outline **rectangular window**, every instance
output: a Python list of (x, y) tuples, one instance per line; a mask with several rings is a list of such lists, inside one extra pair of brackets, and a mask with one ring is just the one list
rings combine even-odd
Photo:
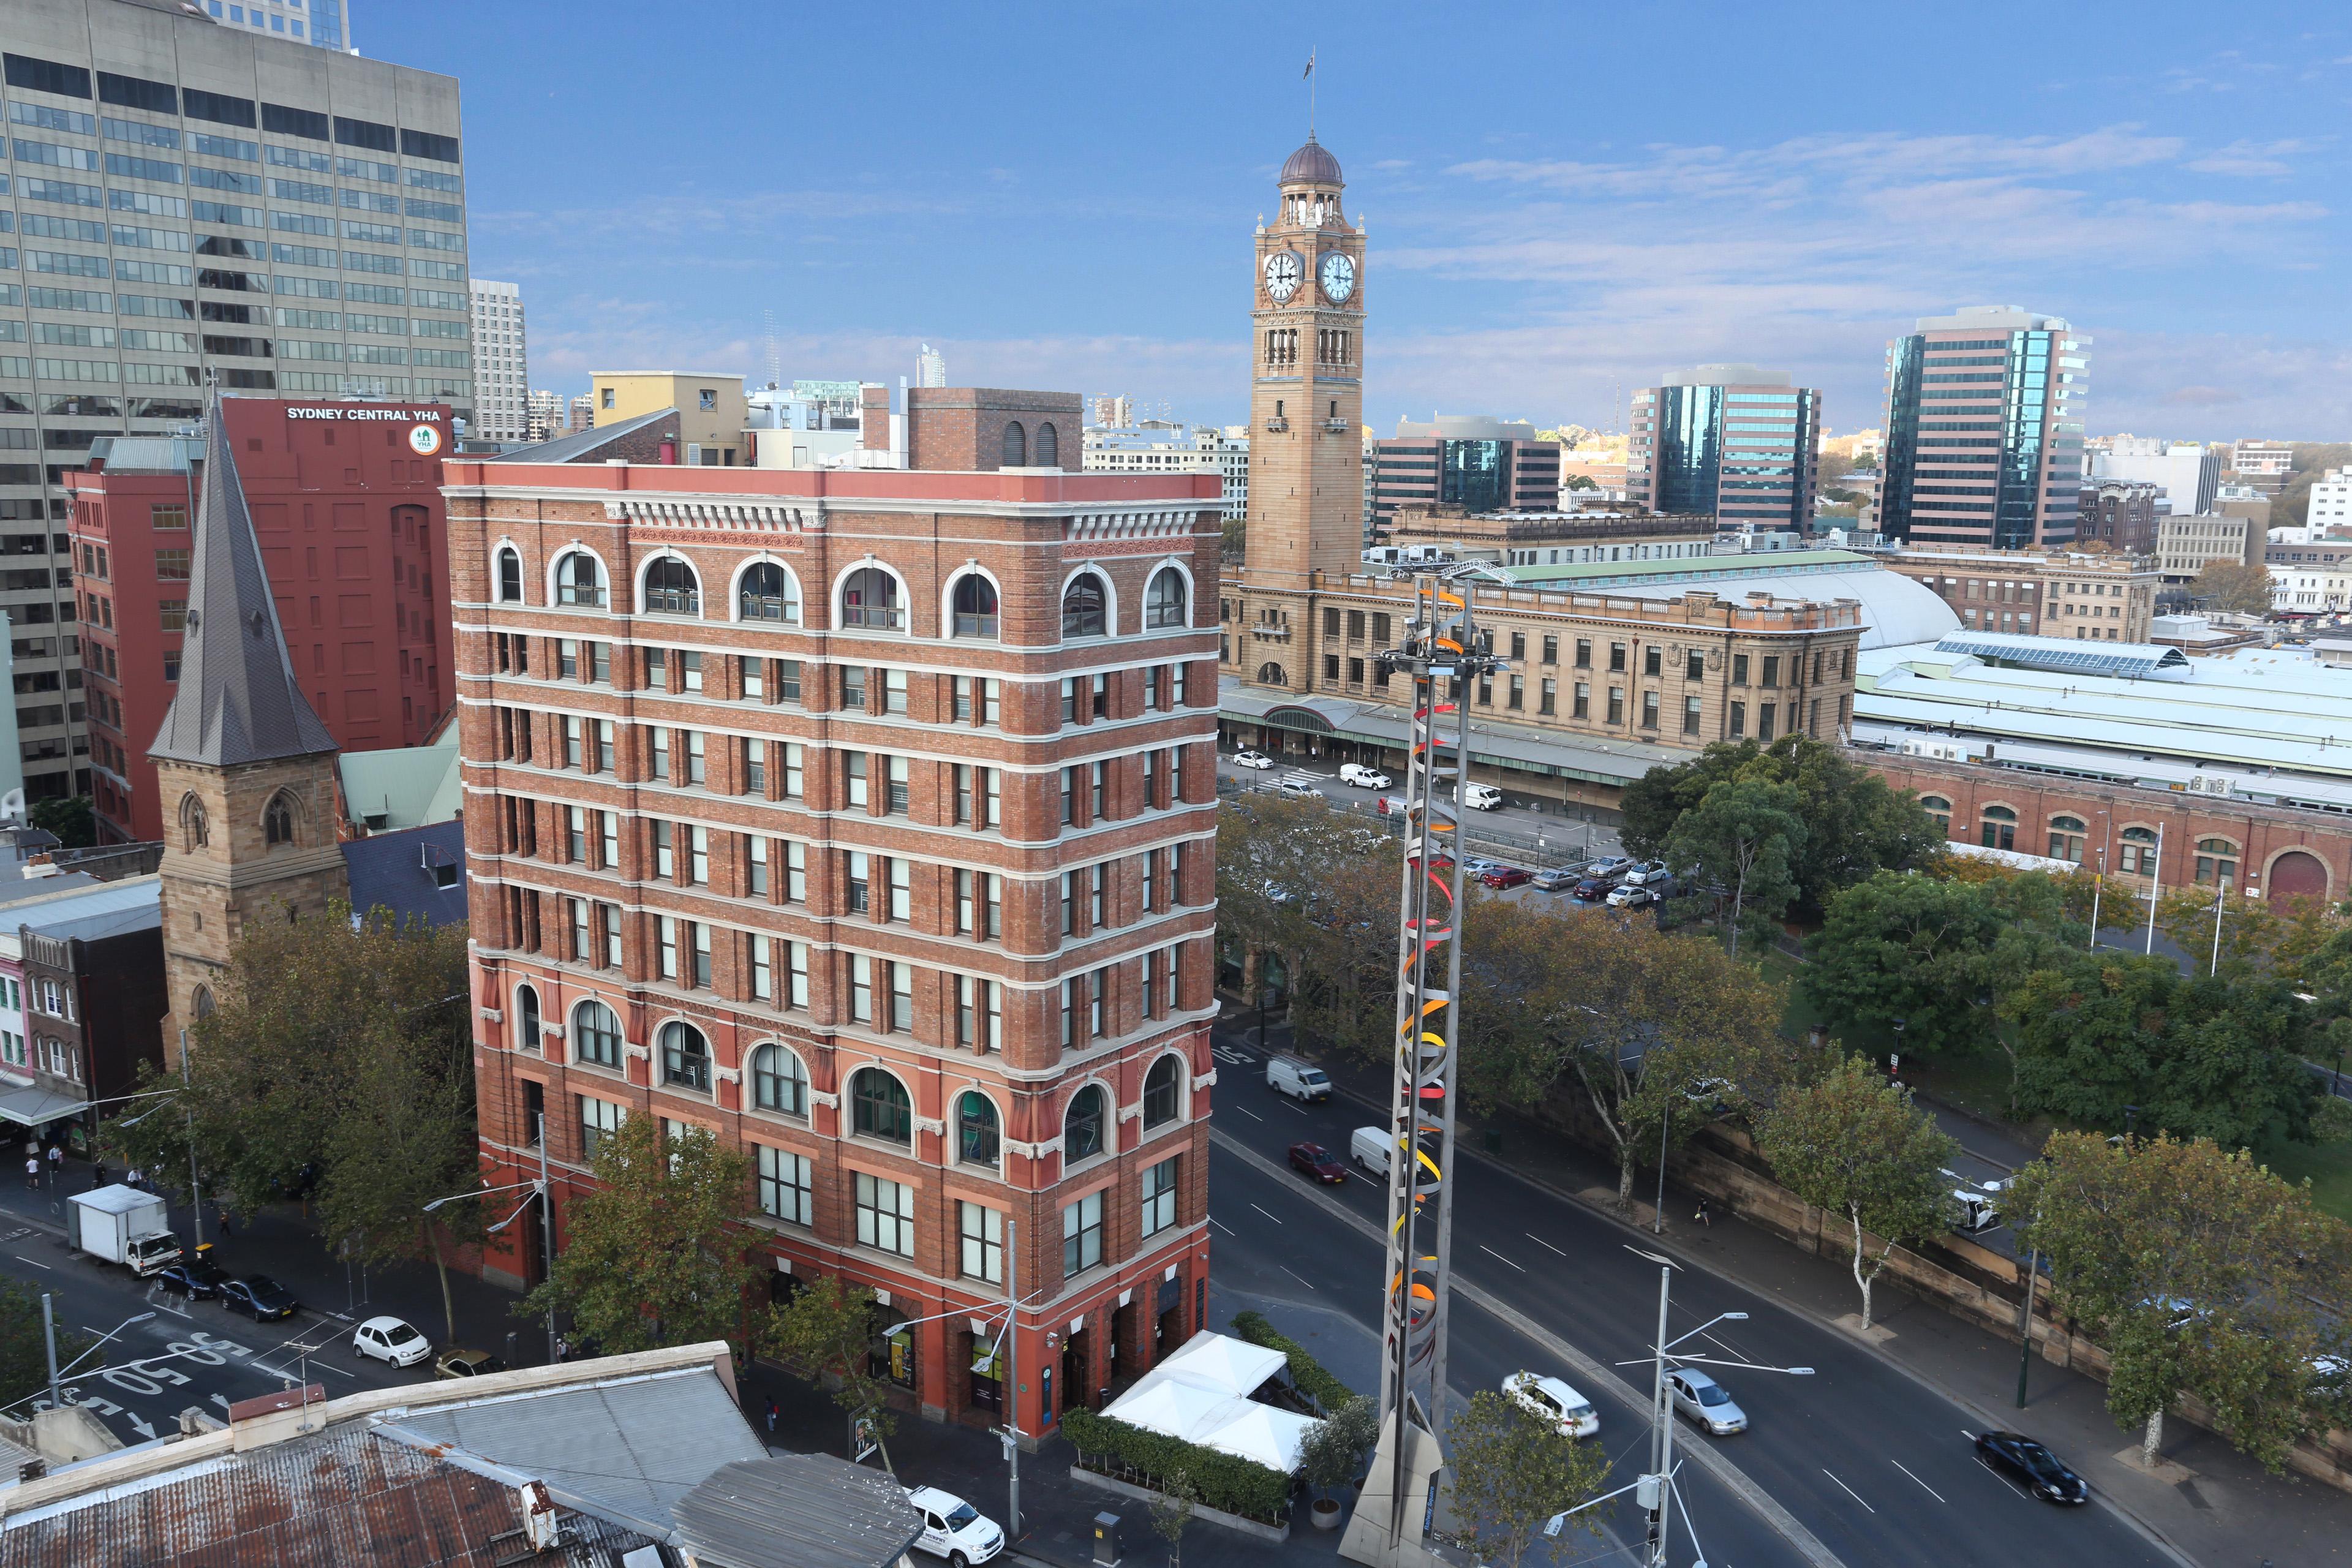
[(886, 811), (887, 815), (905, 816), (908, 810), (910, 789), (910, 761), (901, 756), (886, 757), (887, 777)]
[(706, 735), (701, 731), (686, 731), (687, 741), (687, 783), (699, 785), (707, 783)]
[(583, 1095), (579, 1098), (583, 1155), (593, 1157), (604, 1136), (617, 1130), (625, 1113), (622, 1105)]
[(1509, 710), (1517, 710), (1524, 709), (1524, 679), (1514, 673), (1509, 678), (1507, 705)]
[(1659, 694), (1653, 689), (1642, 692), (1642, 710), (1641, 727), (1646, 730), (1656, 731), (1659, 727), (1660, 705)]
[(995, 1284), (1003, 1283), (1003, 1213), (983, 1205), (960, 1201), (958, 1205), (961, 1246), (960, 1271), (963, 1277)]
[(565, 765), (575, 769), (583, 766), (583, 720), (568, 716), (563, 721)]
[(861, 1173), (856, 1174), (856, 1239), (860, 1245), (905, 1257), (914, 1256), (914, 1191), (911, 1186)]
[(751, 896), (765, 898), (770, 892), (769, 860), (769, 839), (753, 834), (743, 838), (745, 862), (747, 872), (747, 891)]
[(767, 742), (760, 739), (747, 739), (744, 743), (743, 773), (742, 787), (745, 794), (763, 797), (765, 794)]
[(1762, 660), (1761, 686), (1767, 689), (1777, 689), (1780, 685), (1780, 670), (1781, 661), (1780, 656), (1765, 656)]
[(1653, 646), (1644, 649), (1644, 658), (1643, 674), (1652, 677), (1662, 676), (1663, 659), (1663, 651), (1659, 647)]
[(788, 941), (785, 944), (789, 973), (788, 1006), (805, 1010), (809, 1005), (809, 949), (805, 943)]
[(802, 701), (802, 662), (796, 658), (779, 661), (778, 701), (798, 704)]
[(599, 820), (600, 844), (600, 869), (617, 870), (620, 865), (619, 844), (619, 813), (601, 811), (595, 814)]
[(601, 905), (604, 928), (604, 967), (616, 970), (623, 966), (623, 952), (621, 910), (617, 905)]
[(584, 864), (587, 858), (587, 829), (585, 810), (579, 807), (566, 807), (566, 859), (568, 863), (577, 865)]
[(1075, 777), (1076, 769), (1064, 766), (1059, 772), (1060, 797), (1060, 823), (1066, 826), (1075, 824)]
[(798, 800), (804, 798), (804, 748), (801, 742), (784, 742), (784, 758), (783, 799)]
[(773, 997), (773, 984), (772, 939), (763, 936), (753, 936), (751, 940), (751, 949), (752, 981), (751, 993), (755, 1000), (772, 1001)]
[(1143, 1171), (1141, 1188), (1140, 1234), (1148, 1238), (1176, 1224), (1180, 1155), (1156, 1163)]
[(594, 964), (595, 957), (589, 904), (585, 900), (567, 900), (572, 934), (571, 955), (575, 962)]
[(738, 661), (738, 680), (740, 697), (750, 700), (763, 700), (765, 685), (764, 677), (765, 660), (755, 658), (740, 658)]
[(615, 733), (614, 721), (598, 720), (594, 721), (596, 746), (596, 765), (599, 770), (609, 774), (615, 770)]
[(1607, 721), (1612, 727), (1623, 725), (1624, 721), (1624, 689), (1612, 686), (1609, 689)]
[(889, 916), (894, 921), (904, 921), (911, 919), (911, 893), (910, 889), (911, 860), (902, 856), (887, 859), (889, 891)]
[(1557, 707), (1557, 680), (1544, 678), (1540, 687), (1538, 713), (1543, 716), (1556, 716)]
[(695, 886), (708, 886), (709, 879), (709, 829), (699, 825), (688, 827), (688, 884)]
[(691, 693), (700, 693), (704, 689), (701, 652), (689, 650), (681, 653), (680, 658), (684, 691)]
[(1103, 1262), (1103, 1200), (1100, 1192), (1085, 1196), (1063, 1209), (1065, 1278), (1072, 1277)]
[(755, 1143), (760, 1208), (762, 1213), (787, 1223), (805, 1226), (814, 1225), (812, 1163), (806, 1157)]
[(863, 711), (866, 707), (866, 670), (861, 667), (849, 666), (841, 668), (842, 709), (852, 711)]
[(1735, 654), (1732, 658), (1731, 684), (1737, 687), (1746, 687), (1748, 683), (1749, 656), (1746, 654)]
[(1108, 762), (1096, 762), (1090, 765), (1090, 821), (1103, 822), (1108, 816), (1108, 787), (1109, 765)]
[(1768, 742), (1773, 739), (1776, 731), (1777, 706), (1771, 703), (1766, 703), (1759, 706), (1758, 712), (1758, 740)]
[(889, 963), (885, 965), (887, 972), (890, 1006), (889, 1027), (896, 1032), (905, 1033), (912, 1029), (913, 999), (912, 995), (913, 966), (903, 963)]
[(651, 822), (655, 850), (656, 875), (663, 880), (674, 880), (676, 869), (675, 858), (675, 828), (672, 823), (657, 819)]
[(871, 859), (866, 852), (850, 850), (847, 854), (847, 906), (850, 912), (862, 913), (868, 911), (871, 871)]
[(853, 954), (851, 958), (851, 984), (850, 1016), (853, 1022), (869, 1025), (873, 1019), (873, 960), (866, 956)]
[(1729, 703), (1728, 734), (1732, 739), (1744, 738), (1747, 732), (1746, 724), (1747, 703), (1735, 700)]
[(850, 752), (844, 757), (845, 796), (848, 806), (863, 809), (868, 805), (868, 784), (869, 758), (864, 752)]
[(1591, 664), (1591, 644), (1590, 640), (1580, 638), (1576, 641), (1574, 665), (1580, 668), (1590, 668)]
[(559, 639), (558, 670), (560, 678), (565, 679), (577, 679), (580, 668), (579, 644), (575, 639)]
[(676, 980), (678, 974), (677, 955), (677, 922), (673, 917), (657, 917), (658, 957), (658, 976), (666, 980)]
[(656, 781), (667, 782), (672, 778), (670, 733), (666, 729), (655, 728), (648, 731), (652, 776)]
[(784, 861), (785, 868), (784, 889), (785, 900), (790, 903), (805, 903), (807, 893), (807, 845), (802, 841), (787, 840), (784, 847)]
[(1559, 639), (1557, 636), (1546, 636), (1542, 641), (1542, 654), (1541, 662), (1546, 665), (1556, 665), (1558, 661)]
[(1694, 650), (1686, 653), (1685, 679), (1693, 682), (1704, 679), (1705, 655), (1699, 651)]
[(892, 669), (884, 671), (885, 712), (902, 715), (908, 712), (908, 673), (903, 670)]
[(1685, 735), (1698, 735), (1701, 731), (1703, 699), (1698, 694), (1690, 694), (1685, 698), (1682, 731)]

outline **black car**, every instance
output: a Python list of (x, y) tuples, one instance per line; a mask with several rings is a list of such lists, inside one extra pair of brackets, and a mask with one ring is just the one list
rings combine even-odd
[(218, 1298), (230, 1279), (224, 1271), (207, 1261), (194, 1260), (167, 1266), (153, 1277), (163, 1291), (184, 1296), (191, 1300), (209, 1300)]
[(1610, 876), (1588, 876), (1577, 882), (1572, 890), (1572, 895), (1577, 900), (1589, 902), (1604, 900), (1616, 885), (1616, 878)]
[(224, 1307), (252, 1316), (257, 1322), (292, 1317), (300, 1304), (290, 1291), (266, 1275), (256, 1274), (226, 1282), (219, 1289)]
[(1974, 1438), (1979, 1461), (2038, 1498), (2063, 1505), (2079, 1505), (2087, 1502), (2087, 1485), (2040, 1442), (2016, 1433), (1985, 1432)]

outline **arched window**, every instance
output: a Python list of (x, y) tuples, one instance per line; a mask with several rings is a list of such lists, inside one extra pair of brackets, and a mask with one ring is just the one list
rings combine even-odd
[(621, 1067), (622, 1043), (620, 1020), (612, 1009), (602, 1002), (591, 999), (578, 1004), (572, 1015), (572, 1037), (575, 1061), (615, 1068)]
[(799, 1056), (780, 1045), (769, 1044), (757, 1047), (751, 1058), (756, 1108), (779, 1114), (799, 1117), (807, 1115), (808, 1080)]
[(269, 846), (291, 845), (296, 842), (295, 816), (288, 796), (282, 792), (272, 798), (265, 809), (263, 820), (266, 844)]
[(881, 568), (868, 566), (852, 573), (843, 586), (839, 623), (841, 626), (885, 629), (904, 629), (906, 610), (899, 600), (896, 577)]
[(1033, 466), (1043, 468), (1059, 468), (1057, 428), (1050, 422), (1041, 422), (1035, 435)]
[(208, 818), (201, 801), (191, 792), (184, 795), (180, 809), (180, 818), (184, 837), (184, 848), (191, 852), (208, 845)]
[(1107, 611), (1108, 596), (1103, 580), (1098, 574), (1089, 571), (1079, 573), (1065, 589), (1062, 601), (1063, 627), (1062, 634), (1065, 638), (1107, 636)]
[(1151, 580), (1146, 597), (1146, 629), (1181, 628), (1189, 625), (1187, 585), (1181, 574), (1171, 566), (1161, 569)]
[(557, 601), (560, 605), (604, 608), (606, 605), (606, 586), (603, 566), (593, 556), (583, 551), (573, 551), (559, 560), (556, 569)]
[(1074, 1095), (1065, 1114), (1064, 1159), (1066, 1165), (1096, 1156), (1104, 1151), (1107, 1116), (1105, 1094), (1099, 1086), (1088, 1085)]
[(659, 1034), (664, 1083), (708, 1093), (710, 1087), (710, 1066), (708, 1044), (699, 1031), (686, 1024), (675, 1021), (666, 1024)]
[(2233, 888), (2239, 879), (2241, 849), (2232, 840), (2218, 837), (2208, 837), (2198, 840), (2193, 879), (2200, 884), (2217, 884), (2225, 889)]
[(1146, 1131), (1171, 1122), (1179, 1115), (1181, 1098), (1181, 1078), (1177, 1058), (1164, 1055), (1150, 1070), (1145, 1080), (1142, 1107), (1142, 1124)]
[(2049, 826), (2049, 857), (2080, 865), (2083, 859), (2087, 828), (2083, 819), (2068, 815), (2052, 816)]
[(905, 1088), (895, 1077), (876, 1068), (860, 1068), (852, 1080), (853, 1128), (856, 1133), (903, 1144), (912, 1142), (912, 1106)]
[(193, 1009), (195, 1017), (200, 1020), (214, 1015), (216, 1006), (213, 994), (206, 986), (199, 985), (194, 988), (193, 995)]
[(1027, 466), (1025, 432), (1020, 421), (1012, 421), (1005, 426), (1002, 437), (1000, 466), (1013, 468)]
[(790, 575), (779, 563), (761, 563), (750, 566), (742, 574), (739, 590), (739, 614), (744, 621), (761, 620), (793, 625), (801, 619), (796, 587)]
[(2155, 830), (2140, 826), (2124, 827), (2119, 836), (2121, 840), (2119, 869), (2126, 873), (2140, 875), (2153, 875), (2158, 868), (2159, 836)]
[(527, 984), (517, 987), (516, 1002), (518, 1041), (521, 1049), (539, 1051), (541, 1046), (541, 1017), (540, 999), (534, 988)]
[(646, 572), (643, 610), (649, 613), (699, 615), (699, 579), (689, 563), (678, 556), (666, 555), (651, 563)]
[(499, 552), (498, 594), (499, 602), (517, 604), (523, 603), (522, 565), (520, 552), (510, 547), (505, 547)]
[(1919, 803), (1924, 811), (1936, 820), (1940, 829), (1948, 837), (1952, 806), (1949, 799), (1937, 795), (1926, 795), (1919, 798)]
[(979, 1090), (968, 1090), (959, 1097), (957, 1120), (958, 1138), (958, 1157), (962, 1163), (991, 1166), (1000, 1163), (1000, 1131), (998, 1113), (992, 1100)]
[(1257, 673), (1257, 679), (1260, 684), (1280, 686), (1286, 684), (1286, 673), (1283, 666), (1275, 662), (1269, 662), (1261, 666)]
[(1985, 806), (1980, 813), (1980, 842), (1983, 847), (2011, 850), (2015, 849), (2016, 815), (2012, 809), (2002, 806)]
[(994, 637), (999, 632), (999, 599), (994, 584), (976, 572), (970, 572), (956, 581), (952, 599), (952, 629), (955, 637)]

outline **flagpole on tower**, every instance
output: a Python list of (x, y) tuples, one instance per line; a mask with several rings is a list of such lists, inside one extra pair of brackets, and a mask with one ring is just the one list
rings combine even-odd
[(1310, 58), (1304, 74), (1309, 87), (1310, 100), (1310, 118), (1309, 141), (1313, 141), (1315, 132), (1315, 86), (1314, 76), (1316, 61), (1316, 51), (1310, 47)]

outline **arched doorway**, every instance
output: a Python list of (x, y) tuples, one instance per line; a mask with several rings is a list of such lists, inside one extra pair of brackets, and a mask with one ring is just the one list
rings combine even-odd
[(2277, 902), (2301, 897), (2324, 898), (2328, 891), (2328, 876), (2326, 865), (2311, 853), (2297, 849), (2285, 852), (2272, 862), (2266, 878), (2265, 895), (2269, 901)]

